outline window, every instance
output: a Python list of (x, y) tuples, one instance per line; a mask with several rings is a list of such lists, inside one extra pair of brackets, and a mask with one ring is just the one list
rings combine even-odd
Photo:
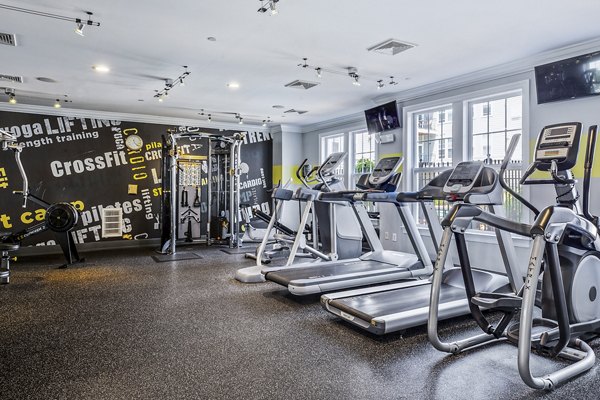
[[(470, 120), (469, 125), (469, 134), (471, 138), (471, 159), (485, 162), (498, 168), (506, 153), (509, 144), (513, 136), (522, 133), (523, 120), (522, 109), (522, 96), (520, 92), (474, 101), (469, 103)], [(521, 177), (522, 161), (522, 139), (513, 155), (512, 160), (507, 169), (505, 176), (506, 181), (511, 188), (520, 193), (522, 189), (519, 183)], [(521, 221), (523, 217), (523, 207), (521, 203), (505, 192), (504, 197), (504, 207), (506, 215), (509, 219)], [(484, 230), (488, 229), (480, 223), (475, 229)]]
[[(472, 138), (472, 159), (487, 162), (491, 164), (497, 164), (501, 162), (505, 154), (511, 139), (513, 135), (522, 133), (522, 97), (520, 94), (497, 99), (480, 101), (470, 103), (470, 111), (471, 116), (469, 133)], [(521, 161), (521, 148), (519, 144), (519, 148), (515, 152), (516, 160)], [(487, 114), (479, 110), (489, 110)]]
[[(323, 162), (329, 155), (333, 153), (346, 151), (345, 148), (345, 134), (341, 133), (322, 137), (321, 140), (321, 162)], [(344, 166), (347, 161), (344, 161), (334, 172), (335, 176), (340, 180), (344, 181), (345, 174), (345, 170)]]
[(361, 175), (371, 173), (377, 161), (376, 158), (376, 144), (373, 135), (369, 135), (368, 131), (361, 131), (357, 132), (351, 132), (351, 135), (353, 143), (353, 159), (351, 160), (352, 168), (352, 181), (353, 188)]
[[(411, 185), (408, 190), (418, 190), (443, 171), (464, 160), (473, 160), (482, 161), (495, 168), (499, 168), (512, 138), (523, 131), (524, 121), (527, 121), (526, 110), (528, 95), (529, 82), (522, 82), (498, 88), (483, 90), (442, 100), (444, 103), (428, 103), (427, 108), (419, 109), (418, 106), (408, 108), (410, 141), (412, 140), (410, 169)], [(505, 174), (505, 181), (516, 191), (526, 197), (527, 191), (519, 185), (523, 164), (523, 155), (528, 145), (526, 139), (519, 142)], [(529, 215), (519, 202), (505, 192), (504, 207), (506, 215), (509, 219), (523, 221)], [(445, 216), (450, 207), (443, 201), (437, 201), (435, 207), (441, 219)], [(486, 231), (486, 227), (478, 224), (472, 228)], [(423, 218), (416, 212), (418, 223), (424, 223)]]
[[(413, 169), (414, 173), (414, 181), (416, 185), (414, 189), (418, 190), (434, 178), (442, 171), (452, 166), (452, 133), (453, 129), (452, 112), (451, 106), (441, 108), (417, 113), (413, 115), (413, 131), (416, 136), (416, 140), (417, 156), (416, 165)], [(441, 219), (449, 209), (448, 203), (441, 201), (437, 201), (435, 206)], [(419, 224), (424, 224), (426, 220), (417, 212)]]

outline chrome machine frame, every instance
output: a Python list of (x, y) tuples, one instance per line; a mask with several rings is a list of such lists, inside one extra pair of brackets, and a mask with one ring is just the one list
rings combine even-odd
[[(240, 152), (244, 134), (240, 133), (230, 136), (200, 132), (169, 132), (167, 143), (169, 147), (168, 151), (170, 180), (170, 203), (169, 216), (170, 226), (168, 238), (161, 243), (160, 252), (164, 254), (175, 254), (177, 245), (177, 231), (179, 216), (177, 210), (179, 192), (177, 179), (179, 154), (177, 141), (182, 138), (199, 138), (208, 139), (209, 143), (216, 142), (225, 142), (229, 147), (230, 167), (228, 171), (224, 171), (227, 191), (229, 195), (229, 210), (230, 220), (228, 226), (228, 246), (231, 248), (240, 246), (239, 233), (240, 229), (239, 225), (240, 219), (239, 211), (240, 197)], [(208, 245), (212, 245), (211, 234), (211, 217), (212, 183), (209, 179), (207, 186), (208, 194), (207, 201), (208, 215), (206, 240), (202, 242)], [(212, 173), (212, 150), (210, 145), (207, 158), (209, 177)]]

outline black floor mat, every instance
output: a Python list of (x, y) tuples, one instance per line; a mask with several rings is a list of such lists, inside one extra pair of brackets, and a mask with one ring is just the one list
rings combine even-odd
[(192, 252), (179, 252), (175, 254), (157, 255), (153, 255), (152, 257), (154, 261), (158, 263), (165, 262), (179, 261), (197, 259), (202, 259), (203, 257), (199, 254)]
[(230, 248), (232, 249), (221, 249), (221, 251), (227, 254), (232, 255), (246, 254), (247, 253), (255, 254), (256, 252), (257, 247), (251, 246), (253, 247)]

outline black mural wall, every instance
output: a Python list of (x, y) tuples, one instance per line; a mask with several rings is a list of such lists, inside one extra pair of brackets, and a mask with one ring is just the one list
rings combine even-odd
[[(161, 136), (171, 129), (199, 131), (197, 128), (113, 120), (7, 112), (0, 112), (0, 128), (15, 135), (23, 146), (22, 160), (29, 179), (30, 192), (49, 202), (71, 202), (80, 212), (81, 218), (74, 235), (77, 244), (112, 240), (133, 240), (160, 238)], [(241, 202), (269, 211), (270, 197), (266, 190), (272, 185), (272, 163), (273, 157), (272, 140), (268, 133), (247, 131), (241, 150), (242, 173), (241, 180)], [(22, 208), (22, 198), (11, 191), (21, 189), (22, 181), (11, 150), (0, 152), (0, 231), (17, 231), (43, 220), (44, 210), (29, 200), (27, 208)], [(125, 225), (122, 238), (101, 239), (101, 209), (108, 206), (123, 207)], [(26, 245), (54, 244), (51, 232), (47, 232), (27, 239)], [(142, 149), (134, 151), (125, 146), (126, 137), (136, 134), (143, 140)], [(201, 128), (201, 132), (227, 134), (235, 132)]]

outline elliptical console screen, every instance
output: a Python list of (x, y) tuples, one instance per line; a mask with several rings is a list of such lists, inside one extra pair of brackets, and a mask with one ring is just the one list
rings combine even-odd
[(483, 168), (483, 163), (475, 161), (460, 162), (454, 169), (449, 178), (444, 188), (444, 192), (449, 193), (460, 193), (467, 192), (473, 185), (481, 172)]
[(536, 160), (540, 161), (551, 160), (563, 161), (570, 157), (572, 152), (577, 152), (577, 149), (573, 149), (575, 142), (576, 136), (579, 130), (577, 124), (565, 124), (561, 125), (556, 125), (545, 127), (542, 131), (536, 150)]

